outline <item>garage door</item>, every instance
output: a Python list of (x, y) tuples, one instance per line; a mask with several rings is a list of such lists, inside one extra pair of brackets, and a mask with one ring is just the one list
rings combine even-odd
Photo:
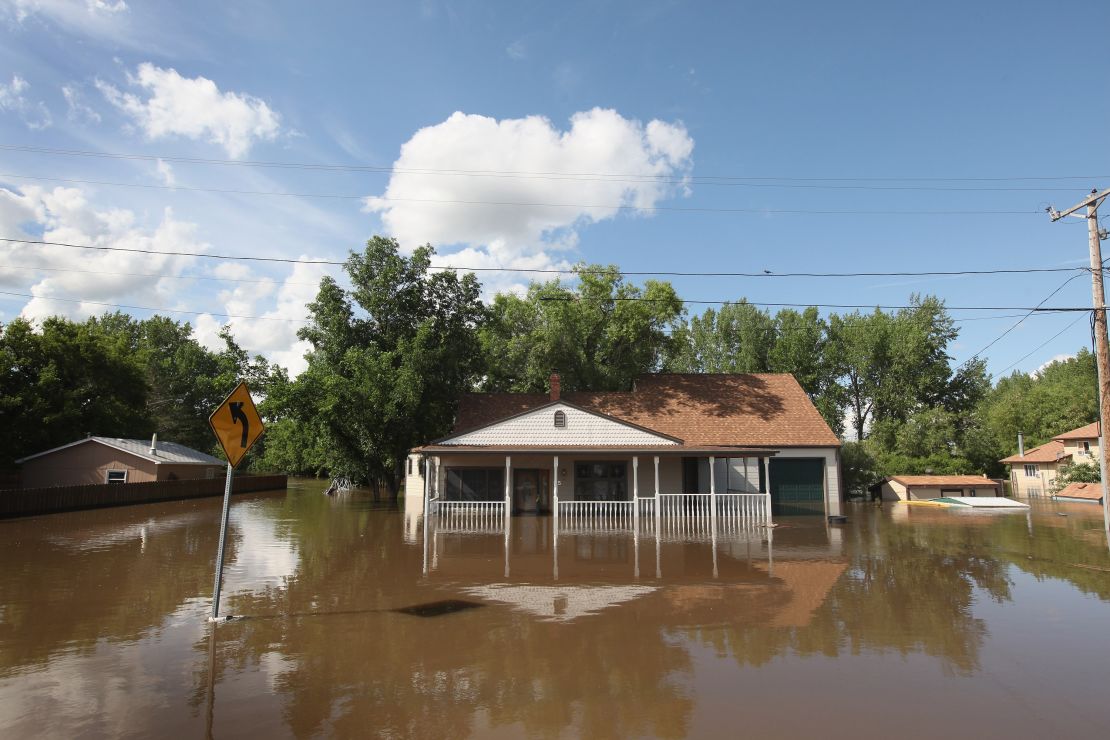
[(771, 459), (770, 466), (772, 515), (824, 514), (824, 477), (825, 463), (823, 459)]

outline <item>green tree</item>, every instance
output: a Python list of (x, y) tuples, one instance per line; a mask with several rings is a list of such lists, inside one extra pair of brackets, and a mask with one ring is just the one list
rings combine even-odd
[(0, 338), (0, 415), (5, 420), (0, 426), (0, 465), (8, 466), (21, 457), (74, 441), (89, 434), (111, 436), (145, 436), (151, 432), (151, 424), (146, 415), (147, 387), (140, 364), (132, 358), (114, 351), (112, 341), (93, 324), (78, 324), (59, 317), (45, 319), (38, 333), (27, 320), (17, 319), (6, 325)]
[(417, 248), (409, 258), (402, 255), (397, 241), (374, 236), (362, 253), (352, 253), (345, 266), (353, 288), (347, 292), (331, 278), (324, 278), (315, 301), (309, 304), (310, 322), (298, 335), (311, 343), (307, 369), (297, 380), (285, 404), (298, 423), (309, 425), (308, 439), (317, 438), (329, 472), (385, 485), (396, 494), (403, 457), (412, 447), (446, 433), (452, 424), (458, 396), (476, 378), (479, 367), (477, 329), (485, 314), (473, 273), (461, 277), (452, 271), (430, 272), (431, 246)]
[(1080, 462), (1062, 466), (1053, 484), (1053, 491), (1058, 492), (1072, 482), (1088, 483), (1096, 483), (1101, 482), (1101, 473), (1099, 465), (1093, 462)]
[(719, 310), (708, 309), (702, 314), (680, 322), (676, 329), (676, 350), (668, 363), (668, 369), (677, 372), (712, 373), (756, 373), (769, 371), (771, 366), (770, 355), (775, 342), (775, 323), (768, 314), (743, 299), (735, 303), (724, 304)]
[(479, 387), (488, 391), (543, 392), (552, 372), (558, 372), (565, 390), (629, 390), (636, 376), (659, 369), (671, 341), (667, 333), (682, 313), (682, 305), (669, 282), (647, 281), (642, 288), (625, 282), (617, 268), (579, 265), (576, 269), (577, 284), (565, 284), (559, 280), (531, 284), (525, 297), (502, 293), (495, 297), (486, 323), (479, 332), (485, 371)]

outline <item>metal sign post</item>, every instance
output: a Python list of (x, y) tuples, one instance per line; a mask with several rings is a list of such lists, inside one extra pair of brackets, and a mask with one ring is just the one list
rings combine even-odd
[[(212, 614), (209, 621), (220, 621), (219, 610), (222, 575), (234, 469), (239, 464), (256, 441), (264, 433), (265, 429), (246, 384), (241, 382), (209, 417), (209, 423), (228, 459), (213, 592)], [(229, 614), (224, 620), (233, 618)]]

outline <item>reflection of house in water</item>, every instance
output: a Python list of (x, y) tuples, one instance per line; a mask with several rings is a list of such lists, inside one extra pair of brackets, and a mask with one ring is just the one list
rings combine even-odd
[(707, 532), (702, 522), (684, 534), (674, 530), (663, 536), (649, 520), (640, 530), (611, 528), (592, 532), (582, 529), (560, 530), (558, 519), (547, 517), (516, 517), (474, 521), (473, 526), (434, 513), (427, 518), (424, 567), (427, 578), (449, 584), (479, 600), (504, 604), (545, 621), (567, 622), (628, 605), (650, 596), (659, 598), (677, 623), (702, 624), (730, 619), (729, 615), (758, 615), (757, 621), (774, 627), (804, 626), (848, 567), (841, 548), (840, 529), (823, 525), (751, 529), (721, 527)]

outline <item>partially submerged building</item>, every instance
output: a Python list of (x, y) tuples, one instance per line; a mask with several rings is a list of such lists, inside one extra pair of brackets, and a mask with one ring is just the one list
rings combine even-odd
[(888, 477), (869, 488), (872, 494), (878, 494), (882, 501), (926, 500), (944, 497), (980, 497), (984, 496), (997, 497), (1002, 495), (1000, 483), (985, 476), (963, 475), (900, 475)]
[(124, 483), (211, 478), (223, 475), (227, 464), (218, 458), (173, 442), (159, 442), (156, 434), (150, 441), (105, 437), (91, 436), (66, 445), (41, 452), (16, 461), (21, 467), (21, 487), (34, 488), (112, 483)]
[(1050, 496), (1057, 476), (1063, 467), (1078, 463), (1099, 463), (1099, 426), (1096, 422), (1064, 432), (1046, 443), (1027, 450), (1019, 448), (1018, 454), (1007, 457), (999, 461), (1009, 466), (1012, 495), (1022, 497), (1045, 497)]
[(563, 516), (599, 515), (635, 517), (675, 511), (709, 514), (752, 511), (782, 514), (809, 513), (833, 516), (842, 515), (840, 442), (792, 375), (784, 374), (652, 374), (639, 377), (630, 392), (561, 392), (559, 376), (552, 375), (550, 394), (512, 393), (475, 393), (462, 396), (453, 433), (413, 450), (406, 463), (406, 493), (446, 506), (466, 506), (484, 511), (509, 509), (514, 513), (552, 513)]

